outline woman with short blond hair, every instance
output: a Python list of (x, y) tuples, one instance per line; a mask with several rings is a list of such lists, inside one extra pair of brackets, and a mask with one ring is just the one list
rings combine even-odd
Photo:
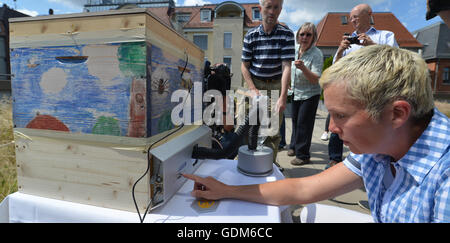
[[(450, 119), (434, 107), (430, 78), (426, 63), (417, 53), (384, 45), (374, 45), (352, 52), (326, 70), (319, 81), (324, 90), (325, 104), (330, 114), (330, 130), (338, 135), (350, 149), (351, 153), (344, 161), (320, 173), (307, 177), (286, 179), (258, 185), (228, 186), (212, 178), (203, 178), (185, 174), (187, 178), (195, 180), (193, 196), (209, 199), (232, 198), (274, 205), (308, 204), (336, 197), (365, 186), (374, 222), (450, 222)], [(302, 216), (305, 211), (309, 214), (302, 218), (324, 222), (337, 221), (346, 222), (349, 212), (337, 207), (332, 207), (332, 215), (313, 205), (302, 208)], [(204, 185), (205, 190), (198, 190), (199, 184)]]

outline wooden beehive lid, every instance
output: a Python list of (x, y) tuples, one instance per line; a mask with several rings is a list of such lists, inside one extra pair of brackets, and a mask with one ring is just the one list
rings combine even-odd
[(165, 37), (170, 36), (170, 38), (164, 40), (170, 42), (176, 40), (180, 43), (179, 45), (187, 46), (194, 52), (193, 56), (203, 56), (203, 51), (169, 25), (154, 14), (149, 9), (141, 8), (113, 10), (98, 12), (91, 12), (31, 17), (13, 18), (9, 19), (10, 25), (11, 48), (46, 46), (55, 46), (74, 45), (74, 41), (70, 41), (75, 39), (76, 44), (87, 44), (110, 43), (144, 41), (149, 40), (147, 30), (155, 29), (154, 33)]
[(144, 8), (135, 8), (133, 9), (128, 9), (114, 10), (95, 12), (87, 12), (67, 14), (50, 15), (46, 15), (33, 17), (10, 18), (9, 21), (11, 23), (26, 22), (33, 21), (49, 20), (58, 19), (66, 19), (91, 17), (100, 16), (111, 16), (118, 15), (135, 14), (139, 14), (146, 13), (155, 18), (158, 18), (152, 13)]

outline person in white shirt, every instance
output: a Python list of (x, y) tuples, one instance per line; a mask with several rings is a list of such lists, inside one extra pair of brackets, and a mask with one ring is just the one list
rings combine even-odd
[(367, 4), (360, 4), (355, 6), (350, 13), (350, 21), (355, 29), (355, 30), (350, 37), (358, 37), (360, 44), (351, 44), (348, 38), (350, 36), (344, 35), (342, 38), (342, 40), (335, 56), (333, 62), (334, 63), (344, 56), (354, 51), (366, 46), (378, 44), (384, 44), (389, 45), (395, 47), (399, 47), (395, 39), (395, 36), (393, 32), (385, 30), (378, 30), (371, 26), (371, 21), (372, 11), (371, 7)]
[[(350, 13), (350, 20), (355, 30), (351, 35), (344, 35), (332, 62), (335, 63), (345, 56), (352, 52), (367, 46), (376, 45), (388, 45), (394, 47), (398, 47), (398, 43), (396, 42), (394, 33), (386, 30), (378, 30), (371, 26), (372, 8), (367, 4), (359, 4), (352, 9)], [(324, 141), (329, 138), (328, 150), (329, 158), (329, 162), (325, 168), (327, 169), (343, 161), (343, 143), (336, 133), (331, 133), (329, 137), (325, 137), (328, 133), (322, 135)], [(350, 37), (357, 37), (357, 44), (353, 44), (347, 39)]]

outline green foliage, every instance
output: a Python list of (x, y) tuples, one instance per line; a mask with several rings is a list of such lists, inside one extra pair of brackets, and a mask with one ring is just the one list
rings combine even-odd
[(327, 58), (324, 60), (323, 68), (323, 72), (324, 71), (329, 67), (332, 65), (333, 60), (333, 56), (331, 56)]
[[(331, 57), (326, 58), (324, 61), (322, 72), (324, 72), (327, 68), (331, 66), (333, 61), (333, 56), (329, 56)], [(324, 100), (323, 91), (322, 89), (321, 94), (320, 100), (324, 101), (322, 100)]]

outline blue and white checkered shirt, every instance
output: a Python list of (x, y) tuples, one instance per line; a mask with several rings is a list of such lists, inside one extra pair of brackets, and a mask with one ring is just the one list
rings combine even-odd
[(450, 141), (450, 119), (434, 108), (434, 114), (428, 127), (404, 157), (393, 164), (396, 170), (396, 176), (391, 183), (386, 184), (386, 176), (390, 170), (391, 160), (389, 156), (376, 154), (367, 154), (357, 155), (352, 153), (345, 159), (344, 164), (352, 171), (363, 178), (374, 222), (450, 222)]

